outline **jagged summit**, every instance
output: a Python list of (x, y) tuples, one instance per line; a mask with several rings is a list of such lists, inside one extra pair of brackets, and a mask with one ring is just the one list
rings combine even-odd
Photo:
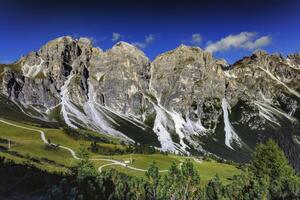
[(161, 59), (161, 58), (166, 56), (167, 55), (172, 56), (170, 55), (179, 56), (183, 56), (191, 54), (203, 54), (210, 55), (212, 54), (208, 52), (204, 52), (200, 47), (190, 46), (189, 46), (182, 44), (176, 48), (172, 50), (165, 52), (157, 56), (154, 60)]
[(60, 46), (65, 46), (72, 43), (73, 41), (74, 43), (77, 41), (70, 36), (62, 36), (57, 38), (56, 38), (48, 42), (44, 45), (42, 46), (41, 50), (43, 49), (59, 47)]
[(191, 46), (183, 44), (181, 44), (175, 49), (191, 49), (196, 50), (203, 51), (200, 47), (196, 46)]
[(262, 50), (258, 49), (260, 50), (256, 50), (251, 54), (258, 57), (260, 57), (268, 55), (268, 52), (263, 50)]
[(66, 35), (67, 36), (62, 36), (54, 39), (46, 43), (45, 46), (52, 44), (56, 44), (63, 43), (68, 44), (66, 43), (76, 42), (83, 43), (92, 44), (92, 39), (87, 37), (73, 38), (72, 36)]
[[(86, 37), (74, 38), (70, 36), (63, 36), (61, 37), (60, 37), (50, 41), (44, 45), (43, 45), (39, 51), (37, 51), (37, 54), (39, 54), (42, 56), (51, 56), (51, 54), (57, 54), (58, 52), (62, 52), (69, 51), (70, 53), (74, 53), (76, 50), (77, 56), (83, 51), (86, 49), (90, 49), (94, 46), (93, 45), (92, 39)], [(100, 48), (98, 49), (102, 51)]]
[(47, 43), (57, 43), (66, 42), (75, 41), (75, 40), (72, 36), (66, 35), (65, 36), (61, 36), (50, 41)]
[(226, 60), (222, 58), (223, 59), (219, 59), (216, 61), (216, 65), (217, 64), (224, 68), (225, 69), (229, 69), (230, 67), (230, 66)]
[(300, 59), (300, 53), (296, 53), (292, 54), (290, 54), (286, 57), (291, 58)]
[(147, 57), (144, 52), (132, 44), (122, 41), (118, 42), (110, 49), (106, 51), (109, 53), (110, 52), (115, 52), (119, 54), (129, 54), (133, 56)]
[(138, 48), (131, 44), (127, 42), (123, 41), (120, 41), (116, 43), (113, 47), (113, 48), (115, 47), (126, 48), (124, 49), (129, 48), (138, 49)]

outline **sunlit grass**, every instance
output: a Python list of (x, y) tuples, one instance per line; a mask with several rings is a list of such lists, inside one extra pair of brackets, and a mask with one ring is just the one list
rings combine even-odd
[[(0, 152), (0, 156), (4, 156), (9, 159), (13, 160), (17, 163), (23, 163), (30, 162), (39, 168), (51, 172), (55, 172), (60, 171), (65, 172), (67, 167), (74, 166), (78, 161), (73, 158), (72, 157), (69, 151), (62, 149), (51, 149), (46, 147), (40, 137), (40, 133), (31, 130), (27, 130), (2, 123), (0, 123), (0, 138), (12, 140), (11, 147), (8, 151), (13, 152), (17, 152), (19, 156), (11, 154), (8, 152)], [(112, 156), (90, 153), (91, 158), (106, 158), (120, 161), (133, 160), (132, 164), (130, 166), (142, 169), (147, 169), (154, 161), (160, 170), (165, 170), (169, 168), (174, 161), (179, 166), (187, 157), (170, 154), (169, 155), (161, 154), (149, 154), (151, 155), (140, 154), (110, 155)], [(217, 174), (224, 183), (229, 182), (229, 178), (241, 171), (232, 165), (220, 163), (213, 161), (204, 161), (200, 163), (193, 161), (194, 165), (200, 176), (202, 185), (206, 184), (209, 180)], [(72, 148), (78, 154), (81, 148), (89, 148), (91, 141), (80, 139), (75, 139), (64, 133), (62, 129), (48, 129), (26, 125), (19, 123), (11, 122), (25, 127), (43, 130), (45, 133), (47, 138), (53, 143)], [(112, 168), (129, 175), (143, 177), (146, 173), (120, 166), (112, 165), (104, 168), (103, 171)], [(113, 149), (116, 148), (125, 148), (118, 144), (107, 144), (101, 143), (99, 144)], [(111, 163), (107, 161), (92, 161), (95, 165), (96, 169), (105, 164)], [(41, 160), (41, 162), (35, 162), (31, 160), (33, 159)], [(53, 161), (54, 162), (45, 162), (48, 160)], [(5, 144), (1, 144), (1, 146), (5, 146)]]

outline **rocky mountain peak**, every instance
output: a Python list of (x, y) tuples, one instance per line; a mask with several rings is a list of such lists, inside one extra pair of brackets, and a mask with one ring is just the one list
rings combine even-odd
[(78, 56), (84, 51), (88, 48), (88, 50), (92, 48), (92, 41), (90, 38), (82, 37), (78, 39), (73, 38), (70, 36), (62, 36), (46, 43), (37, 53), (38, 54), (46, 59), (46, 57), (53, 57), (53, 55), (60, 56), (66, 53), (70, 56)]
[(178, 70), (182, 69), (183, 67), (191, 65), (198, 66), (206, 66), (214, 62), (214, 60), (211, 53), (202, 50), (201, 48), (197, 47), (187, 46), (182, 44), (178, 47), (170, 51), (163, 53), (156, 57), (152, 63), (152, 68), (156, 68), (155, 67), (158, 63), (162, 64), (163, 63), (167, 64), (165, 66), (173, 69), (178, 72)]
[(57, 47), (63, 47), (70, 44), (74, 42), (75, 42), (77, 41), (70, 36), (63, 36), (52, 40), (48, 42), (44, 45), (42, 46), (41, 50), (46, 49), (50, 49), (55, 47), (59, 48)]
[(267, 51), (262, 50), (258, 49), (260, 50), (255, 50), (252, 55), (256, 57), (260, 57), (267, 56), (268, 55)]
[(122, 41), (118, 42), (112, 47), (112, 48), (107, 51), (107, 53), (111, 53), (119, 55), (129, 55), (135, 57), (140, 57), (147, 58), (143, 51), (142, 51), (132, 44)]
[[(162, 150), (182, 152), (197, 151), (204, 153), (211, 152), (225, 158), (229, 158), (240, 153), (248, 155), (255, 143), (269, 136), (278, 137), (287, 144), (296, 148), (299, 135), (300, 103), (300, 54), (290, 55), (286, 58), (280, 55), (257, 51), (250, 55), (229, 66), (225, 59), (214, 59), (212, 54), (197, 47), (183, 45), (157, 56), (152, 63), (143, 52), (133, 45), (125, 42), (119, 42), (110, 49), (104, 52), (99, 48), (93, 47), (92, 42), (89, 38), (83, 38), (75, 39), (69, 36), (64, 36), (49, 42), (36, 52), (32, 52), (22, 58), (17, 63), (4, 66), (8, 69), (1, 72), (1, 93), (25, 107), (37, 111), (30, 115), (48, 120), (56, 112), (56, 120), (61, 119), (69, 126), (74, 128), (83, 127), (142, 143), (160, 144)], [(295, 149), (288, 152), (291, 159), (299, 159), (299, 153)]]
[(91, 47), (93, 42), (91, 38), (83, 37), (81, 37), (77, 40), (79, 45), (82, 46)]
[(199, 54), (211, 54), (207, 52), (204, 52), (201, 48), (193, 46), (186, 46), (188, 45), (181, 44), (181, 45), (174, 49), (166, 52), (159, 55), (158, 55), (156, 59), (158, 59), (162, 57), (171, 56), (185, 56)]
[(117, 47), (127, 49), (132, 49), (130, 48), (137, 49), (135, 46), (127, 42), (123, 41), (120, 41), (116, 43), (112, 48)]
[(222, 58), (223, 59), (220, 59), (216, 60), (216, 64), (220, 66), (224, 69), (229, 69), (230, 67), (230, 66), (226, 60)]
[(292, 54), (289, 54), (287, 57), (291, 59), (300, 59), (300, 53), (296, 53)]
[(186, 50), (184, 49), (188, 50), (201, 51), (203, 51), (200, 47), (196, 46), (191, 46), (183, 44), (181, 44), (174, 50), (178, 49), (176, 50)]

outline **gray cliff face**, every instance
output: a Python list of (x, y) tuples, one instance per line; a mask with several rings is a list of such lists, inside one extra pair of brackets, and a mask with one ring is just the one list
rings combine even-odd
[(298, 65), (294, 63), (294, 59), (286, 59), (278, 55), (269, 55), (264, 52), (255, 52), (251, 57), (247, 57), (240, 61), (234, 64), (233, 69), (228, 72), (229, 78), (233, 79), (244, 87), (239, 88), (240, 92), (245, 91), (250, 96), (254, 98), (264, 99), (269, 99), (274, 97), (280, 93), (284, 92), (288, 92), (297, 97), (300, 97), (298, 92), (300, 88), (299, 83), (300, 77)]
[(158, 100), (158, 103), (169, 110), (173, 110), (182, 114), (185, 118), (189, 118), (193, 121), (197, 121), (200, 120), (205, 127), (212, 129), (215, 125), (215, 121), (221, 113), (220, 112), (221, 99), (225, 96), (225, 81), (224, 74), (218, 61), (214, 59), (210, 53), (204, 51), (199, 48), (181, 45), (176, 49), (163, 54), (159, 56), (152, 62), (151, 71), (151, 78), (150, 91), (155, 95)]
[(241, 161), (247, 160), (255, 144), (271, 137), (277, 140), (283, 148), (296, 168), (299, 168), (300, 142), (300, 54), (290, 55), (286, 58), (276, 54), (270, 55), (262, 51), (257, 51), (230, 66), (223, 60), (217, 60), (209, 53), (195, 47), (190, 47), (182, 45), (171, 51), (161, 54), (151, 63), (144, 53), (132, 45), (124, 42), (119, 42), (106, 52), (94, 47), (89, 39), (85, 38), (76, 39), (66, 36), (51, 41), (42, 47), (39, 51), (30, 53), (12, 65), (2, 65), (0, 70), (1, 92), (24, 110), (28, 115), (46, 120), (60, 120), (70, 127), (77, 128), (84, 127), (123, 138), (128, 141), (134, 141), (160, 147), (162, 150), (186, 153), (213, 153), (223, 158)]
[(119, 42), (111, 49), (98, 55), (93, 55), (90, 61), (90, 69), (89, 73), (91, 74), (89, 82), (94, 91), (93, 94), (96, 102), (104, 106), (106, 106), (116, 111), (124, 114), (136, 116), (141, 119), (145, 100), (144, 96), (147, 91), (150, 78), (150, 61), (142, 52), (135, 47), (124, 42)]
[(82, 40), (76, 41), (70, 37), (64, 37), (51, 41), (37, 52), (32, 52), (28, 55), (20, 59), (16, 65), (10, 69), (11, 68), (6, 68), (7, 72), (4, 76), (3, 81), (3, 85), (7, 87), (2, 87), (3, 93), (13, 99), (15, 99), (25, 105), (30, 105), (38, 107), (43, 111), (50, 107), (56, 106), (60, 101), (60, 91), (65, 81), (72, 71), (76, 71), (78, 74), (82, 73), (82, 66), (80, 64), (80, 60), (85, 61), (85, 50), (90, 44), (85, 44)]
[(287, 113), (286, 117), (292, 119), (295, 113), (299, 112), (300, 84), (300, 79), (299, 66), (296, 62), (297, 57), (290, 56), (291, 58), (286, 59), (279, 55), (269, 55), (265, 52), (260, 51), (254, 53), (252, 56), (244, 58), (233, 65), (231, 70), (226, 71), (228, 85), (227, 88), (227, 97), (235, 102), (242, 100), (246, 102), (255, 109), (258, 110), (263, 122), (267, 121), (272, 122), (276, 122), (273, 111), (280, 114)]

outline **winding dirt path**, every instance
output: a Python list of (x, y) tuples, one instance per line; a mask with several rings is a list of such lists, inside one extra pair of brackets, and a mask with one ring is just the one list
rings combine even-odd
[[(102, 172), (102, 169), (105, 167), (113, 165), (117, 165), (122, 166), (129, 169), (138, 171), (142, 172), (146, 172), (147, 170), (134, 167), (128, 165), (124, 163), (117, 160), (103, 158), (92, 158), (88, 160), (95, 161), (103, 161), (112, 162), (108, 164), (101, 165), (98, 169), (99, 172)], [(0, 119), (0, 122), (16, 127), (40, 133), (40, 137), (43, 142), (43, 143), (48, 144), (50, 144), (49, 143), (44, 132), (42, 130), (30, 128), (8, 122), (4, 120)], [(70, 153), (74, 159), (79, 160), (81, 159), (76, 154), (74, 150), (68, 147), (62, 146), (60, 144), (59, 148), (64, 149), (70, 152)], [(160, 174), (162, 172), (166, 172), (169, 170), (159, 170)], [(54, 145), (56, 144), (52, 143), (50, 143)]]

